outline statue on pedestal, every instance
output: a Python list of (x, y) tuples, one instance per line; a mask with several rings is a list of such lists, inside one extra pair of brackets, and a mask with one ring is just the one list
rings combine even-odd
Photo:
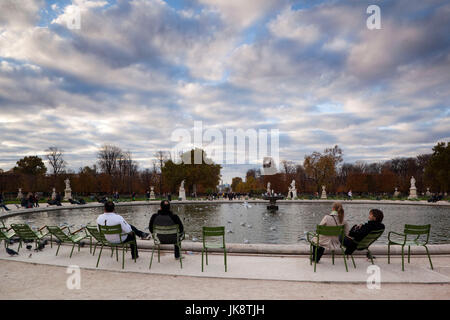
[(19, 193), (18, 191), (17, 199), (22, 199), (24, 196), (22, 192), (22, 188), (19, 188)]
[(56, 199), (56, 188), (53, 188), (52, 195), (51, 194), (51, 199), (54, 200)]
[(394, 197), (399, 197), (400, 196), (400, 192), (399, 192), (397, 187), (395, 187)]
[(271, 193), (271, 183), (269, 182), (268, 181), (266, 191), (267, 195), (270, 195)]
[(150, 197), (151, 201), (153, 199), (155, 199), (155, 197), (154, 186), (150, 186), (151, 191), (150, 193)]
[(64, 181), (66, 186), (65, 191), (64, 201), (65, 200), (67, 200), (72, 199), (70, 183), (70, 181), (68, 178)]
[(410, 195), (409, 193), (408, 199), (416, 199), (417, 197), (417, 190), (415, 184), (416, 181), (414, 177), (412, 175), (412, 177), (410, 181), (411, 185), (410, 190)]
[(322, 185), (322, 190), (321, 199), (327, 199), (327, 193), (326, 195), (325, 185)]
[(288, 198), (293, 199), (297, 198), (297, 191), (295, 185), (295, 180), (292, 180), (291, 184), (289, 188), (288, 194)]
[(186, 200), (185, 187), (184, 189), (185, 180), (182, 180), (181, 185), (180, 183), (179, 194), (179, 200)]

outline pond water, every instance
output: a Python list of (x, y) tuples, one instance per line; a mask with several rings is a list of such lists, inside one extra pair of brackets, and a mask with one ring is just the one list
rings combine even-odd
[[(251, 203), (249, 208), (240, 203), (177, 204), (175, 201), (172, 205), (172, 211), (180, 216), (183, 222), (188, 240), (198, 241), (201, 237), (201, 226), (225, 226), (227, 231), (226, 238), (227, 243), (250, 243), (287, 244), (306, 243), (304, 237), (306, 231), (313, 231), (324, 215), (330, 212), (332, 203), (277, 203), (279, 210), (274, 212), (267, 210), (266, 204), (258, 203)], [(345, 218), (350, 226), (367, 222), (369, 210), (373, 208), (381, 209), (384, 213), (384, 223), (386, 227), (386, 231), (378, 241), (382, 243), (387, 243), (387, 235), (389, 231), (403, 232), (404, 224), (431, 224), (431, 230), (430, 243), (450, 243), (450, 207), (375, 204), (359, 204), (343, 203), (345, 211)], [(96, 217), (103, 212), (103, 207), (98, 208), (76, 209), (33, 213), (12, 217), (5, 220), (5, 224), (18, 223), (27, 223), (32, 226), (39, 227), (46, 225), (60, 225), (67, 223), (73, 231), (86, 224), (95, 224)], [(129, 223), (134, 225), (139, 229), (148, 232), (148, 225), (151, 215), (157, 212), (159, 204), (124, 206), (116, 207), (116, 212), (124, 217)]]

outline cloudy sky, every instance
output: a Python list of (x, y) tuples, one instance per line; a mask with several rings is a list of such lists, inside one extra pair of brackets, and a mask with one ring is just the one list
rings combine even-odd
[[(175, 129), (192, 129), (195, 121), (202, 121), (203, 129), (280, 130), (280, 158), (301, 162), (306, 154), (336, 145), (343, 149), (345, 161), (375, 161), (430, 152), (437, 141), (450, 141), (450, 3), (445, 0), (414, 1), (352, 0), (339, 1), (249, 0), (75, 0), (71, 1), (37, 0), (0, 0), (0, 168), (8, 170), (25, 155), (43, 155), (48, 147), (55, 145), (65, 150), (65, 157), (72, 170), (95, 163), (97, 150), (103, 143), (111, 143), (131, 152), (142, 168), (151, 167), (151, 159), (156, 150), (169, 150), (177, 144), (170, 138)], [(381, 10), (381, 29), (369, 30), (366, 25), (368, 5), (377, 4)], [(243, 175), (249, 166), (233, 165), (223, 169), (224, 182), (230, 182), (232, 176)]]

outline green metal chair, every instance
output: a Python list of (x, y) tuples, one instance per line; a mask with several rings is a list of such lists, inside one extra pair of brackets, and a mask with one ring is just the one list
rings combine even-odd
[[(225, 272), (227, 272), (227, 258), (226, 254), (225, 235), (225, 226), (220, 226), (218, 227), (203, 227), (202, 230), (203, 245), (202, 252), (202, 273), (204, 270), (204, 253), (206, 253), (206, 265), (208, 265), (208, 249), (223, 249), (224, 253), (224, 260)], [(221, 237), (222, 239), (213, 238), (211, 241), (207, 239), (212, 237)]]
[(154, 241), (151, 258), (150, 260), (149, 269), (151, 269), (152, 263), (155, 247), (157, 247), (158, 253), (158, 264), (160, 261), (160, 245), (163, 244), (158, 237), (158, 235), (176, 235), (176, 242), (172, 244), (177, 245), (179, 249), (180, 255), (179, 259), (181, 268), (182, 268), (182, 250), (181, 246), (182, 236), (179, 231), (179, 227), (176, 223), (176, 225), (165, 226), (161, 226), (155, 225), (153, 229), (152, 237)]
[[(71, 259), (75, 245), (78, 245), (78, 251), (80, 251), (80, 247), (81, 241), (87, 237), (86, 230), (84, 234), (78, 234), (79, 232), (84, 231), (84, 227), (72, 233), (69, 228), (70, 227), (64, 226), (66, 227), (61, 228), (57, 226), (46, 226), (50, 234), (56, 237), (59, 241), (58, 247), (56, 253), (56, 257), (58, 254), (59, 250), (62, 243), (69, 243), (73, 244), (70, 256)], [(64, 230), (67, 229), (69, 234), (65, 233)]]
[[(119, 225), (107, 226), (98, 225), (99, 231), (100, 236), (99, 236), (101, 247), (96, 267), (98, 267), (103, 247), (108, 246), (112, 248), (112, 256), (114, 252), (114, 247), (116, 250), (116, 259), (118, 262), (118, 248), (122, 248), (122, 269), (124, 269), (125, 257), (126, 249), (129, 245), (131, 250), (131, 244), (134, 244), (137, 249), (137, 244), (135, 239), (130, 241), (125, 241), (129, 233), (123, 233), (120, 223)], [(119, 235), (121, 241), (124, 240), (124, 242), (116, 243), (109, 242), (104, 235)], [(136, 264), (136, 252), (134, 260)]]
[[(402, 271), (404, 271), (404, 247), (408, 245), (408, 263), (410, 263), (410, 246), (423, 246), (426, 250), (427, 255), (432, 269), (433, 271), (433, 266), (427, 245), (429, 240), (431, 225), (415, 225), (405, 224), (404, 231), (403, 233), (399, 233), (391, 231), (388, 235), (388, 263), (390, 263), (390, 245), (400, 245), (402, 248)], [(395, 239), (391, 239), (391, 235), (395, 235), (403, 240)], [(416, 237), (413, 239), (408, 239), (408, 236)], [(421, 236), (425, 236), (425, 239), (422, 239)]]
[[(41, 228), (37, 231), (34, 231), (29, 225), (25, 224), (12, 224), (11, 227), (19, 238), (20, 239), (20, 243), (18, 248), (18, 252), (22, 246), (22, 242), (25, 240), (34, 240), (35, 244), (35, 247), (37, 250), (39, 241), (43, 239), (44, 237), (48, 235), (48, 232), (44, 233), (42, 230), (46, 228), (45, 226)], [(52, 234), (51, 236), (51, 248), (52, 246)]]
[[(334, 236), (339, 238), (344, 236), (344, 226), (331, 226), (317, 225), (316, 229), (316, 233), (307, 232), (307, 240), (310, 244), (310, 263), (312, 266), (312, 247), (314, 244), (315, 248), (314, 271), (316, 273), (317, 255), (317, 250), (319, 246), (320, 240), (320, 236)], [(344, 252), (342, 245), (339, 246), (342, 252), (345, 266), (347, 272), (348, 272), (348, 268)], [(332, 250), (332, 262), (334, 266), (334, 250)], [(316, 240), (313, 240), (315, 236)]]
[[(382, 230), (377, 230), (371, 231), (368, 235), (358, 242), (354, 241), (357, 245), (356, 250), (367, 250), (369, 256), (371, 260), (371, 263), (374, 264), (373, 257), (369, 249), (370, 245), (376, 241), (383, 233), (385, 229), (380, 229)], [(350, 254), (354, 268), (356, 268), (356, 265), (353, 256), (353, 254)]]
[(5, 227), (0, 227), (0, 243), (3, 239), (4, 243), (6, 249), (9, 245), (11, 239), (16, 235), (14, 230), (11, 229), (13, 228), (8, 229)]

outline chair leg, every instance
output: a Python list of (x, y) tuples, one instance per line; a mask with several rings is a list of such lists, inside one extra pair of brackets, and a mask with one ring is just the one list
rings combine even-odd
[(98, 266), (100, 259), (103, 247), (103, 245), (102, 243), (101, 247), (98, 259), (96, 267), (98, 267)]
[(355, 269), (356, 267), (356, 266), (353, 255), (351, 253), (350, 257), (351, 255), (352, 262), (354, 266)]
[(81, 244), (81, 240), (78, 244), (78, 252), (80, 252)]
[(57, 257), (61, 244), (62, 243), (59, 243), (58, 246), (56, 253), (55, 257), (56, 255)]
[(225, 247), (224, 250), (224, 260), (225, 268), (225, 272), (227, 272), (227, 255)]
[(347, 273), (348, 271), (347, 261), (345, 257), (345, 253), (343, 249), (341, 249), (342, 251), (344, 262), (346, 270)]
[[(332, 263), (334, 266), (334, 250), (332, 250)], [(345, 260), (345, 257), (344, 258)]]
[(158, 243), (158, 263), (160, 263), (160, 246)]
[(390, 264), (390, 243), (388, 243), (388, 264)]
[(310, 265), (312, 265), (312, 244), (310, 244)]
[(371, 260), (372, 265), (374, 265), (373, 256), (368, 248), (367, 250)]
[(114, 251), (114, 247), (111, 247), (111, 257), (113, 257)]
[(429, 251), (426, 245), (424, 245), (425, 248), (428, 256), (431, 268), (433, 271), (433, 267), (431, 259), (429, 252)]
[(408, 246), (408, 263), (410, 263), (410, 246)]
[(90, 253), (92, 253), (92, 237), (90, 237)]
[(122, 246), (122, 269), (124, 269), (125, 253), (125, 248), (126, 247)]
[(404, 271), (404, 246), (402, 246), (402, 253), (401, 251), (402, 257), (402, 271)]
[(95, 255), (96, 248), (98, 243), (97, 242), (94, 246), (94, 249), (92, 254)]
[(202, 247), (202, 272), (204, 272), (204, 250)]
[(152, 263), (155, 247), (155, 246), (154, 244), (152, 251), (150, 262), (149, 267), (150, 270), (151, 268)]
[(179, 258), (180, 262), (181, 269), (182, 267), (182, 255), (181, 242), (179, 246), (178, 246), (180, 254)]
[(51, 233), (50, 240), (51, 247), (52, 249), (53, 237), (52, 239), (52, 235)]
[(73, 251), (76, 244), (74, 243), (72, 247), (71, 254), (70, 255), (70, 259), (72, 257)]

